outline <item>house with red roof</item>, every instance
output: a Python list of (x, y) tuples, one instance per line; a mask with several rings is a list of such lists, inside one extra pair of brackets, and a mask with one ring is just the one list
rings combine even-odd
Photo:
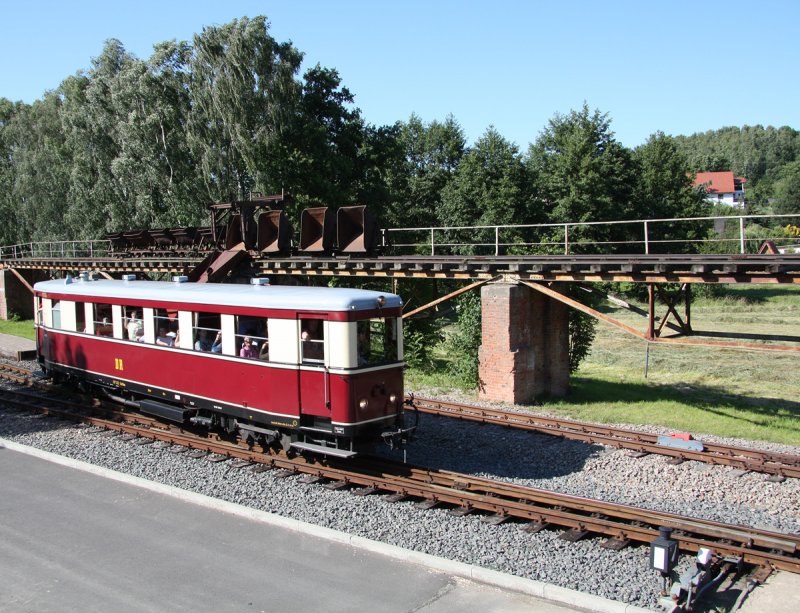
[(738, 208), (744, 208), (744, 188), (745, 178), (736, 176), (730, 171), (724, 171), (720, 172), (699, 172), (695, 177), (693, 185), (705, 189), (707, 200), (713, 204), (720, 204)]

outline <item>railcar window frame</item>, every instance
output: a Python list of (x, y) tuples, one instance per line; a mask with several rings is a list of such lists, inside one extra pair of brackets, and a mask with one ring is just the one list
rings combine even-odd
[[(192, 328), (191, 330), (192, 350), (211, 354), (217, 334), (221, 333), (222, 327), (221, 314), (202, 311), (192, 311)], [(200, 334), (202, 331), (205, 337), (202, 341), (207, 345), (208, 349), (199, 348), (197, 344), (201, 343)]]
[(62, 329), (62, 325), (61, 300), (51, 300), (50, 313), (50, 327), (53, 329), (58, 330)]
[(111, 304), (99, 302), (90, 303), (92, 308), (92, 325), (94, 335), (110, 338), (114, 338), (113, 313), (113, 308)]
[[(265, 361), (269, 361), (269, 324), (270, 318), (257, 316), (245, 316), (234, 314), (234, 324), (234, 347), (235, 355), (245, 359)], [(256, 352), (255, 356), (246, 356), (242, 355), (242, 347), (248, 339)]]
[(324, 314), (298, 313), (297, 317), (299, 324), (299, 360), (301, 364), (320, 366), (327, 365), (326, 356), (327, 322)]
[(366, 367), (397, 363), (402, 360), (401, 336), (398, 322), (399, 318), (395, 316), (384, 316), (360, 320), (356, 322), (356, 358), (358, 367)]
[(123, 335), (124, 339), (134, 342), (145, 342), (145, 333), (144, 310), (141, 306), (133, 305), (121, 305), (121, 318), (122, 326), (124, 330)]
[[(153, 310), (154, 345), (169, 347), (175, 347), (175, 339), (177, 338), (179, 329), (177, 311), (173, 311), (174, 315), (170, 318), (170, 310), (163, 308), (157, 308)], [(161, 336), (160, 331), (165, 329), (165, 334)]]

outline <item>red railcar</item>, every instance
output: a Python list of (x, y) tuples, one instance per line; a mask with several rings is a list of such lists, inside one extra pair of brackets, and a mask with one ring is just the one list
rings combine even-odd
[(72, 380), (138, 406), (141, 411), (179, 422), (187, 422), (237, 433), (254, 442), (347, 457), (356, 453), (363, 445), (382, 438), (393, 444), (406, 441), (414, 427), (404, 427), (403, 390), (402, 302), (398, 295), (357, 289), (273, 286), (258, 278), (251, 285), (195, 284), (177, 276), (173, 282), (136, 281), (132, 276), (119, 280), (93, 280), (84, 274), (80, 278), (40, 282), (35, 285), (37, 343), (41, 367), (56, 378)]

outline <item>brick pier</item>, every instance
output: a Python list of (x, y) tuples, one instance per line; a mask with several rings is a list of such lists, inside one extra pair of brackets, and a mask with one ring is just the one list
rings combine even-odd
[(482, 344), (479, 354), (480, 397), (486, 400), (529, 404), (541, 397), (563, 397), (569, 392), (568, 323), (568, 307), (521, 284), (497, 283), (484, 286), (481, 291), (482, 317)]

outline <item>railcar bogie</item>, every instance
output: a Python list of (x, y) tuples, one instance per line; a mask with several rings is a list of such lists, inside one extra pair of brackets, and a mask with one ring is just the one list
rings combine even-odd
[(339, 288), (273, 287), (260, 282), (249, 286), (192, 284), (179, 277), (174, 283), (137, 281), (131, 278), (120, 281), (92, 281), (85, 277), (78, 280), (48, 281), (35, 285), (37, 344), (41, 366), (54, 375), (102, 390), (111, 397), (136, 405), (142, 412), (180, 423), (189, 423), (223, 432), (236, 433), (249, 443), (346, 457), (355, 454), (363, 445), (386, 439), (394, 443), (406, 440), (414, 430), (403, 423), (402, 303), (397, 295)]

